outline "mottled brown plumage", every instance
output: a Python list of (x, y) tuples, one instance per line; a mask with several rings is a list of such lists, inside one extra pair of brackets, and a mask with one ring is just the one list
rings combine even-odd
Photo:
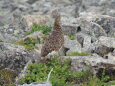
[(46, 56), (53, 51), (57, 51), (63, 46), (64, 42), (64, 38), (63, 31), (60, 24), (60, 20), (61, 18), (59, 14), (57, 15), (55, 15), (55, 21), (54, 26), (52, 32), (49, 36), (48, 38), (45, 42), (42, 48), (41, 52), (41, 56), (44, 57)]

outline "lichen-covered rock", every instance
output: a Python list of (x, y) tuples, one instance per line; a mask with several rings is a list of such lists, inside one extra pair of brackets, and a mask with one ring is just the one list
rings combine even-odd
[(111, 52), (106, 55), (104, 55), (104, 58), (113, 60), (114, 62), (115, 60), (115, 52), (113, 52), (115, 51)]
[(81, 72), (87, 70), (87, 68), (90, 68), (91, 70), (94, 74), (97, 73), (98, 73), (99, 69), (103, 68), (107, 69), (106, 68), (108, 69), (109, 68), (113, 70), (115, 70), (115, 61), (114, 61), (110, 59), (105, 59), (97, 55), (93, 55), (95, 56), (71, 56), (67, 57), (69, 56), (63, 56), (59, 58), (62, 60), (69, 58), (71, 59), (71, 70), (78, 72)]
[(113, 48), (115, 48), (115, 38), (111, 37), (107, 37), (101, 36), (99, 39), (99, 43), (102, 45)]
[[(24, 20), (29, 30), (30, 27), (31, 29), (32, 24), (35, 23), (39, 25), (52, 24), (53, 20), (52, 22), (52, 19), (50, 15), (43, 15), (36, 14), (32, 15), (24, 15), (23, 18), (23, 22)], [(34, 22), (33, 23), (33, 21), (34, 21)]]
[(77, 18), (78, 24), (80, 25), (81, 31), (82, 32), (89, 35), (96, 37), (96, 38), (100, 36), (111, 36), (109, 37), (114, 36), (115, 26), (115, 18), (113, 17), (112, 17), (105, 15), (87, 15)]
[(71, 40), (67, 39), (69, 40), (65, 40), (64, 47), (69, 49), (68, 50), (66, 53), (67, 54), (73, 52), (81, 52), (81, 47), (80, 43), (76, 40)]
[[(115, 1), (113, 0), (108, 0), (110, 1), (106, 0), (92, 0), (94, 1), (90, 0), (82, 0), (82, 4), (83, 8), (82, 6), (80, 13), (83, 15), (84, 14), (85, 15), (89, 13), (100, 14), (108, 15), (113, 16), (115, 17), (115, 9), (114, 11), (115, 7), (114, 4), (115, 6)], [(104, 9), (105, 8), (107, 9)]]
[(33, 51), (26, 50), (25, 48), (21, 46), (8, 43), (0, 43), (0, 68), (8, 68), (16, 71), (19, 72), (23, 69), (27, 62), (31, 60), (34, 61), (36, 57), (37, 58), (38, 57), (37, 52)]
[(97, 41), (92, 43), (89, 48), (86, 49), (87, 52), (96, 53), (101, 56), (104, 56), (108, 54), (109, 53), (114, 51), (115, 47), (114, 44), (115, 46), (115, 39), (111, 37), (100, 36), (98, 40)]

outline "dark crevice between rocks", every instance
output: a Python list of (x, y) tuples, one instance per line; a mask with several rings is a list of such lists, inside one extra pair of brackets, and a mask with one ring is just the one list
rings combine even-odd
[(100, 68), (97, 73), (98, 74), (96, 74), (99, 79), (101, 79), (105, 77), (109, 77), (106, 81), (106, 82), (115, 80), (115, 69), (114, 69), (110, 67), (111, 68)]
[(81, 27), (79, 25), (77, 28), (77, 32), (80, 32), (81, 31)]
[(39, 0), (28, 0), (27, 3), (32, 4), (36, 2), (37, 1)]
[(69, 48), (64, 47), (64, 56), (68, 55), (66, 54), (69, 49)]

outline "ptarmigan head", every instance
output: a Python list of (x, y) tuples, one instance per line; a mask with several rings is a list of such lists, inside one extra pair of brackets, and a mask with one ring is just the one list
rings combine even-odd
[(59, 10), (60, 9), (56, 9), (52, 11), (51, 16), (55, 19), (54, 26), (60, 26), (61, 16)]

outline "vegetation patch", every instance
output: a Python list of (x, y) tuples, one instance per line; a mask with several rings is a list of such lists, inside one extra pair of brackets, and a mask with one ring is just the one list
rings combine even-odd
[(0, 69), (0, 86), (15, 86), (14, 82), (14, 78), (15, 78), (17, 74), (9, 70), (4, 69)]
[(87, 56), (92, 55), (90, 53), (80, 52), (82, 53), (76, 52), (72, 52), (66, 55), (69, 56)]
[(108, 76), (105, 76), (101, 79), (100, 80), (97, 76), (93, 76), (89, 78), (87, 82), (81, 83), (80, 86), (114, 86), (115, 85), (115, 81), (109, 82), (105, 81), (108, 80)]
[(43, 25), (39, 25), (35, 23), (33, 23), (32, 28), (30, 32), (27, 32), (27, 35), (31, 34), (37, 31), (43, 31), (43, 35), (44, 34), (48, 35), (51, 31), (52, 27), (51, 26)]
[(1, 38), (0, 37), (0, 42), (3, 42)]
[(31, 50), (35, 48), (35, 44), (39, 43), (39, 40), (38, 40), (34, 38), (28, 38), (30, 37), (27, 38), (23, 40), (17, 41), (19, 42), (14, 42), (13, 44), (21, 45), (25, 47), (26, 49)]
[(76, 40), (75, 36), (73, 35), (75, 34), (72, 34), (68, 35), (68, 38), (71, 40)]
[(26, 76), (21, 79), (19, 83), (22, 84), (26, 83), (28, 84), (34, 82), (43, 82), (47, 80), (47, 77), (51, 69), (53, 68), (53, 70), (50, 76), (50, 82), (51, 82), (53, 86), (73, 86), (73, 84), (78, 83), (84, 80), (87, 80), (87, 77), (91, 74), (89, 69), (84, 72), (73, 72), (70, 70), (71, 66), (70, 63), (70, 59), (68, 59), (64, 61), (62, 61), (60, 62), (56, 56), (55, 58), (51, 58), (53, 59), (49, 61), (45, 60), (43, 60), (39, 63), (34, 63), (29, 65), (26, 71), (27, 72)]
[(44, 59), (39, 62), (41, 63), (37, 63), (29, 64), (29, 65), (26, 71), (27, 72), (26, 76), (21, 78), (19, 82), (20, 84), (24, 84), (25, 83), (29, 84), (33, 82), (43, 82), (47, 80), (48, 75), (52, 68), (53, 68), (53, 72), (52, 70), (49, 80), (52, 84), (52, 86), (73, 86), (75, 84), (79, 84), (81, 86), (108, 86), (115, 85), (115, 81), (111, 82), (106, 82), (109, 80), (109, 76), (108, 76), (104, 74), (103, 73), (103, 77), (100, 79), (95, 75), (92, 74), (89, 68), (87, 68), (87, 70), (83, 72), (74, 72), (70, 70), (71, 68), (71, 64), (70, 66), (71, 62), (70, 59), (65, 60), (63, 61), (59, 61), (57, 57), (58, 56), (53, 56), (55, 57), (51, 59), (53, 60), (50, 60)]

